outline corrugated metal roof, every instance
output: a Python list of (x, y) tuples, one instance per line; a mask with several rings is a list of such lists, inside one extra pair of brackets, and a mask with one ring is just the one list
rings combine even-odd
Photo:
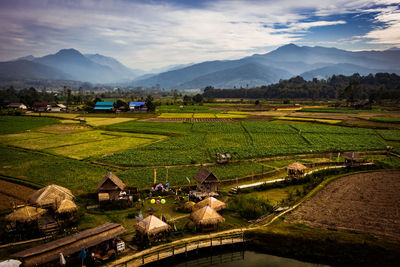
[(130, 101), (129, 106), (139, 107), (146, 104), (144, 103), (146, 102), (131, 102)]
[(98, 101), (100, 102), (96, 102), (96, 106), (113, 106), (114, 104), (114, 102), (102, 102)]
[(94, 107), (95, 110), (110, 110), (114, 107), (110, 106), (102, 106), (104, 107), (101, 106), (99, 107)]

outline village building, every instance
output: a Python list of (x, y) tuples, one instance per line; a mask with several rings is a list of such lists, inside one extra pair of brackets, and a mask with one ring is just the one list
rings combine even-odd
[(57, 209), (57, 208), (64, 199), (73, 200), (74, 196), (70, 190), (61, 186), (56, 185), (52, 184), (54, 185), (49, 185), (43, 188), (38, 190), (30, 195), (29, 200), (30, 203), (40, 207), (50, 208)]
[(51, 106), (51, 109), (50, 107), (49, 111), (54, 112), (62, 112), (66, 111), (67, 107), (65, 105), (61, 104), (56, 104), (55, 106)]
[(5, 217), (5, 219), (9, 222), (14, 225), (18, 223), (29, 223), (37, 221), (41, 216), (47, 212), (45, 209), (29, 206), (25, 206), (19, 208), (15, 210), (10, 214)]
[(137, 111), (142, 110), (140, 111), (145, 111), (148, 109), (144, 106), (146, 105), (145, 102), (130, 102), (129, 105), (129, 109), (132, 111)]
[(302, 164), (298, 162), (295, 162), (285, 167), (286, 171), (287, 171), (287, 175), (293, 177), (303, 176), (304, 175), (304, 171), (308, 168)]
[(154, 215), (150, 215), (148, 216), (142, 220), (140, 220), (136, 223), (135, 228), (137, 231), (137, 235), (143, 243), (148, 241), (151, 242), (165, 240), (170, 227), (169, 225)]
[(96, 190), (98, 194), (98, 198), (100, 203), (102, 202), (120, 200), (133, 201), (138, 198), (138, 191), (136, 187), (129, 187), (124, 184), (123, 181), (118, 178), (114, 173), (108, 172), (100, 182), (97, 187)]
[(206, 206), (202, 208), (195, 211), (191, 213), (190, 217), (196, 226), (196, 229), (200, 231), (210, 231), (217, 230), (218, 228), (219, 223), (221, 223), (225, 221), (225, 220), (219, 213), (209, 206)]
[(227, 204), (213, 197), (207, 197), (207, 198), (199, 202), (194, 205), (194, 210), (200, 209), (206, 206), (208, 206), (217, 211), (226, 208)]
[(363, 158), (359, 153), (353, 152), (346, 152), (348, 153), (344, 153), (343, 156), (345, 158), (345, 162), (346, 166), (356, 166), (363, 162)]
[(34, 102), (32, 106), (33, 110), (36, 112), (46, 112), (50, 110), (51, 109), (51, 105), (49, 103), (45, 102)]
[(56, 211), (57, 218), (59, 223), (70, 223), (74, 221), (76, 217), (76, 214), (78, 210), (78, 206), (71, 200), (67, 199), (62, 200)]
[(7, 108), (14, 109), (16, 109), (27, 110), (27, 106), (22, 103), (11, 103), (7, 105)]
[(33, 266), (42, 265), (50, 263), (58, 263), (60, 258), (60, 253), (62, 253), (64, 257), (69, 256), (66, 263), (70, 266), (76, 266), (81, 264), (81, 259), (79, 259), (79, 254), (84, 247), (87, 257), (85, 260), (86, 263), (93, 264), (98, 260), (104, 260), (116, 255), (124, 248), (124, 243), (117, 239), (117, 237), (125, 232), (125, 228), (119, 224), (115, 223), (107, 223), (100, 226), (90, 229), (56, 240), (15, 253), (9, 256), (12, 258), (20, 260), (23, 264), (23, 266)]
[(114, 102), (103, 102), (99, 101), (95, 103), (94, 111), (113, 111), (115, 110), (114, 106)]
[(209, 170), (206, 167), (202, 166), (198, 172), (194, 175), (194, 179), (196, 180), (197, 184), (197, 186), (196, 191), (192, 191), (191, 190), (190, 195), (198, 199), (202, 199), (206, 197), (213, 196), (218, 196), (217, 189), (218, 185), (220, 182), (218, 178)]

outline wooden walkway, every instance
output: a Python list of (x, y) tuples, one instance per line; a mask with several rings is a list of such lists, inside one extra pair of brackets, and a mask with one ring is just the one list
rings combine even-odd
[(212, 234), (197, 236), (176, 241), (145, 250), (134, 254), (123, 257), (106, 265), (107, 266), (139, 266), (157, 261), (177, 255), (185, 253), (186, 256), (188, 252), (199, 250), (203, 248), (210, 247), (210, 248), (220, 246), (241, 243), (245, 242), (244, 233), (243, 229), (234, 229)]

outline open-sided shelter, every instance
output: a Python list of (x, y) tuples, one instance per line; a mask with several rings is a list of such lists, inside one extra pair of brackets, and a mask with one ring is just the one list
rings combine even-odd
[(150, 215), (145, 218), (141, 220), (136, 223), (135, 228), (137, 232), (143, 241), (146, 237), (150, 241), (161, 239), (164, 239), (170, 227), (167, 223), (164, 222), (154, 215)]
[(190, 217), (195, 224), (197, 229), (198, 229), (202, 231), (210, 231), (215, 230), (218, 228), (218, 224), (224, 222), (225, 220), (220, 214), (209, 206), (206, 206), (202, 208), (195, 211), (191, 213)]
[[(125, 232), (124, 227), (116, 223), (107, 223), (100, 226), (90, 229), (53, 241), (10, 255), (10, 257), (21, 260), (24, 266), (32, 266), (43, 265), (47, 263), (58, 261), (62, 252), (64, 256), (70, 256), (68, 261), (70, 261), (74, 258), (78, 259), (79, 252), (84, 248), (85, 248), (87, 255), (91, 255), (92, 251), (96, 251), (96, 248), (105, 243), (107, 243), (108, 250), (118, 250), (111, 245), (117, 242), (112, 242), (121, 234)], [(71, 267), (74, 264), (70, 263)]]
[(194, 209), (195, 210), (208, 206), (212, 208), (217, 211), (222, 210), (220, 209), (226, 208), (226, 203), (223, 202), (213, 197), (207, 197), (207, 198), (195, 204)]
[(290, 176), (300, 176), (304, 174), (304, 171), (308, 168), (302, 164), (298, 162), (295, 162), (287, 166), (286, 167), (287, 174)]
[(363, 158), (359, 153), (353, 152), (346, 152), (348, 153), (344, 153), (343, 156), (345, 159), (345, 164), (348, 166), (352, 166), (360, 164), (363, 160)]
[(65, 199), (71, 200), (74, 199), (74, 196), (70, 190), (66, 188), (56, 185), (52, 184), (54, 185), (49, 185), (43, 188), (38, 190), (30, 195), (29, 200), (30, 203), (37, 205), (41, 207), (51, 207), (55, 208)]

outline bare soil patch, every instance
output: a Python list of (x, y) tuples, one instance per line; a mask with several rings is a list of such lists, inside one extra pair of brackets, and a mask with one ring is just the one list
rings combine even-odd
[(296, 209), (296, 210), (286, 217), (285, 221), (293, 223), (303, 223), (311, 226), (332, 229), (387, 236), (400, 240), (400, 171), (394, 171), (392, 172), (379, 172), (358, 174), (346, 176), (331, 183), (325, 188)]
[(12, 206), (13, 201), (16, 205), (23, 204), (27, 202), (29, 197), (35, 190), (31, 188), (21, 185), (6, 181), (2, 180), (0, 180), (0, 211), (10, 209)]

